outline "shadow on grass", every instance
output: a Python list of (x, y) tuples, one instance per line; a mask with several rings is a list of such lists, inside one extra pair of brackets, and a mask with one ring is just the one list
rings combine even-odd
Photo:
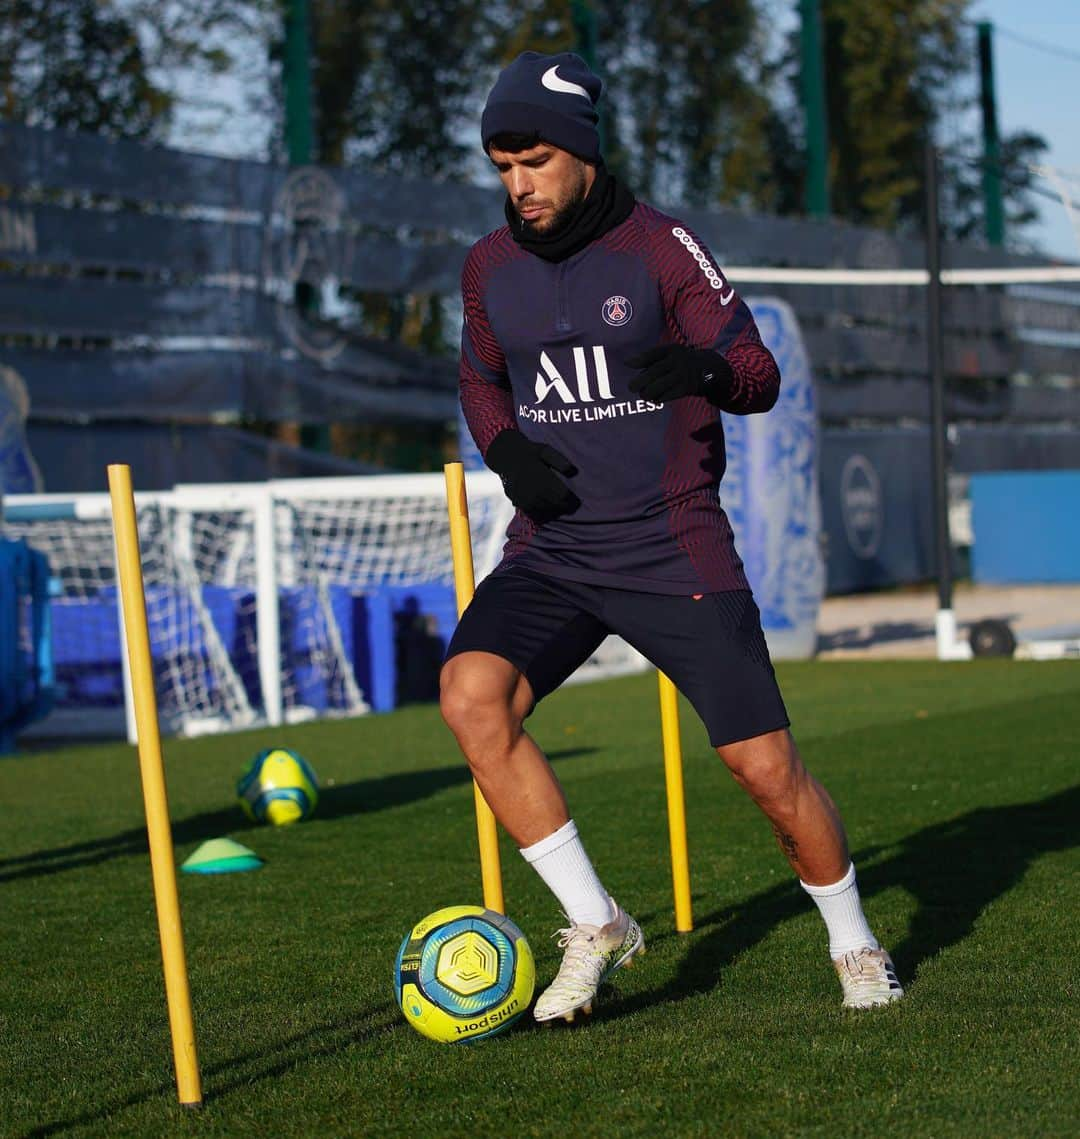
[[(1080, 815), (1079, 785), (1038, 801), (977, 810), (914, 833), (896, 847), (871, 847), (856, 853), (861, 891), (866, 898), (898, 886), (916, 898), (917, 907), (905, 938), (892, 948), (901, 975), (910, 982), (923, 962), (968, 937), (983, 909), (1016, 885), (1035, 859), (1047, 853), (1069, 849), (1077, 844), (1075, 821)], [(723, 981), (723, 970), (762, 939), (779, 923), (805, 913), (810, 902), (796, 884), (789, 882), (704, 916), (697, 923), (697, 931), (673, 979), (661, 988), (620, 1001), (615, 990), (605, 1008), (609, 1014), (625, 1014), (661, 1002), (680, 1000), (713, 990)], [(330, 1056), (403, 1026), (396, 1008), (386, 1001), (371, 1008), (310, 1029), (248, 1054), (207, 1066), (204, 1071), (209, 1106), (220, 1097), (282, 1075), (311, 1060)], [(75, 1117), (43, 1124), (24, 1133), (25, 1139), (41, 1139), (100, 1122), (124, 1110), (172, 1094), (172, 1084), (161, 1083)], [(668, 932), (651, 939), (654, 943), (681, 936)]]
[[(967, 938), (984, 908), (1013, 888), (1038, 856), (1078, 846), (1077, 820), (1080, 816), (1080, 785), (1038, 801), (991, 808), (979, 808), (957, 818), (916, 831), (896, 847), (870, 847), (854, 854), (863, 899), (899, 886), (914, 898), (917, 906), (904, 939), (888, 948), (908, 989), (923, 962)], [(723, 983), (723, 970), (765, 937), (777, 924), (805, 913), (812, 904), (795, 882), (790, 881), (702, 917), (695, 926), (704, 936), (694, 937), (673, 979), (662, 988), (607, 1005), (612, 1012), (626, 1013), (658, 1002), (678, 1000), (711, 990)], [(654, 943), (684, 936), (669, 931), (651, 939)]]
[[(913, 620), (904, 620), (854, 624), (828, 633), (819, 633), (817, 645), (818, 651), (852, 650), (936, 637), (936, 629), (933, 621)], [(1014, 624), (1023, 616), (1016, 612), (998, 614), (999, 619)], [(966, 635), (973, 622), (959, 622), (958, 630)]]
[(855, 649), (934, 636), (935, 628), (931, 623), (923, 621), (889, 621), (851, 626), (828, 633), (819, 633), (817, 644), (818, 651), (832, 651), (840, 649)]
[[(204, 1103), (211, 1109), (215, 1101), (233, 1092), (248, 1089), (259, 1082), (278, 1078), (313, 1059), (331, 1056), (393, 1030), (406, 1027), (396, 1006), (386, 1002), (371, 1008), (307, 1030), (271, 1044), (255, 1052), (202, 1067)], [(160, 1098), (175, 1095), (175, 1084), (165, 1082), (115, 1100), (81, 1115), (36, 1126), (22, 1133), (22, 1139), (41, 1139), (105, 1121), (117, 1113)]]
[[(463, 762), (460, 766), (394, 774), (322, 788), (315, 819), (326, 821), (399, 807), (425, 799), (446, 789), (469, 783), (472, 777)], [(108, 837), (41, 850), (0, 860), (0, 883), (86, 868), (115, 858), (148, 853), (147, 828), (139, 826)], [(174, 822), (172, 828), (174, 846), (182, 846), (228, 835), (235, 836), (261, 828), (246, 818), (237, 804), (226, 808), (197, 814)], [(592, 754), (594, 747), (558, 749), (549, 753), (549, 758), (556, 762)]]

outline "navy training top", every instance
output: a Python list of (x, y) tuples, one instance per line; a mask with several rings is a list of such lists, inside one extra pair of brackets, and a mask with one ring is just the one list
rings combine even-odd
[(532, 440), (552, 445), (572, 461), (579, 473), (565, 480), (582, 502), (573, 513), (539, 525), (519, 510), (508, 528), (501, 569), (511, 564), (570, 580), (665, 594), (698, 593), (749, 588), (717, 490), (725, 468), (724, 436), (717, 407), (701, 396), (656, 403), (636, 397), (627, 384), (639, 372), (624, 361), (657, 344), (674, 343), (718, 350), (732, 367), (735, 382), (719, 409), (737, 414), (769, 411), (777, 399), (780, 379), (775, 359), (761, 341), (751, 313), (726, 280), (703, 243), (683, 224), (640, 202), (626, 220), (571, 257), (553, 264), (523, 250), (504, 226), (474, 244), (461, 277), (465, 318), (460, 365), (460, 397), (467, 424), (482, 455), (499, 432), (514, 427)]

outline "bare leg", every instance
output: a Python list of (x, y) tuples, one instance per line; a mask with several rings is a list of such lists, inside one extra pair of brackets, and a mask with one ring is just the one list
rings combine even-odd
[(523, 721), (533, 704), (533, 694), (525, 677), (505, 659), (486, 652), (466, 652), (453, 657), (443, 666), (441, 677), (441, 709), (443, 718), (457, 739), (474, 777), (497, 819), (520, 847), (528, 847), (556, 831), (569, 820), (567, 805), (560, 785), (545, 755), (523, 729)]
[(770, 821), (782, 851), (801, 880), (811, 885), (827, 885), (840, 881), (848, 871), (850, 861), (844, 829), (838, 811), (824, 788), (805, 768), (790, 732), (785, 729), (721, 747), (716, 750), (736, 779), (748, 792)]

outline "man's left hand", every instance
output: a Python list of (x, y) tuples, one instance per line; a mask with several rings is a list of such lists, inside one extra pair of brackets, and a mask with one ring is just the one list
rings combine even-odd
[(649, 400), (660, 402), (691, 396), (701, 396), (711, 399), (722, 397), (730, 388), (733, 375), (730, 365), (717, 351), (692, 348), (684, 345), (670, 344), (655, 347), (626, 360), (628, 366), (643, 369), (629, 384), (630, 390)]

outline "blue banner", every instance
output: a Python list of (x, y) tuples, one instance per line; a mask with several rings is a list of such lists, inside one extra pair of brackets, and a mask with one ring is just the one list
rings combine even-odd
[(777, 659), (801, 659), (813, 656), (816, 649), (816, 622), (826, 580), (821, 548), (821, 512), (817, 478), (818, 434), (814, 386), (808, 356), (795, 314), (787, 303), (772, 297), (747, 300), (764, 342), (777, 359), (782, 378), (778, 402), (768, 414), (744, 416), (722, 414), (729, 467), (721, 485), (721, 499), (734, 529), (737, 546), (762, 616), (762, 623), (772, 656)]

